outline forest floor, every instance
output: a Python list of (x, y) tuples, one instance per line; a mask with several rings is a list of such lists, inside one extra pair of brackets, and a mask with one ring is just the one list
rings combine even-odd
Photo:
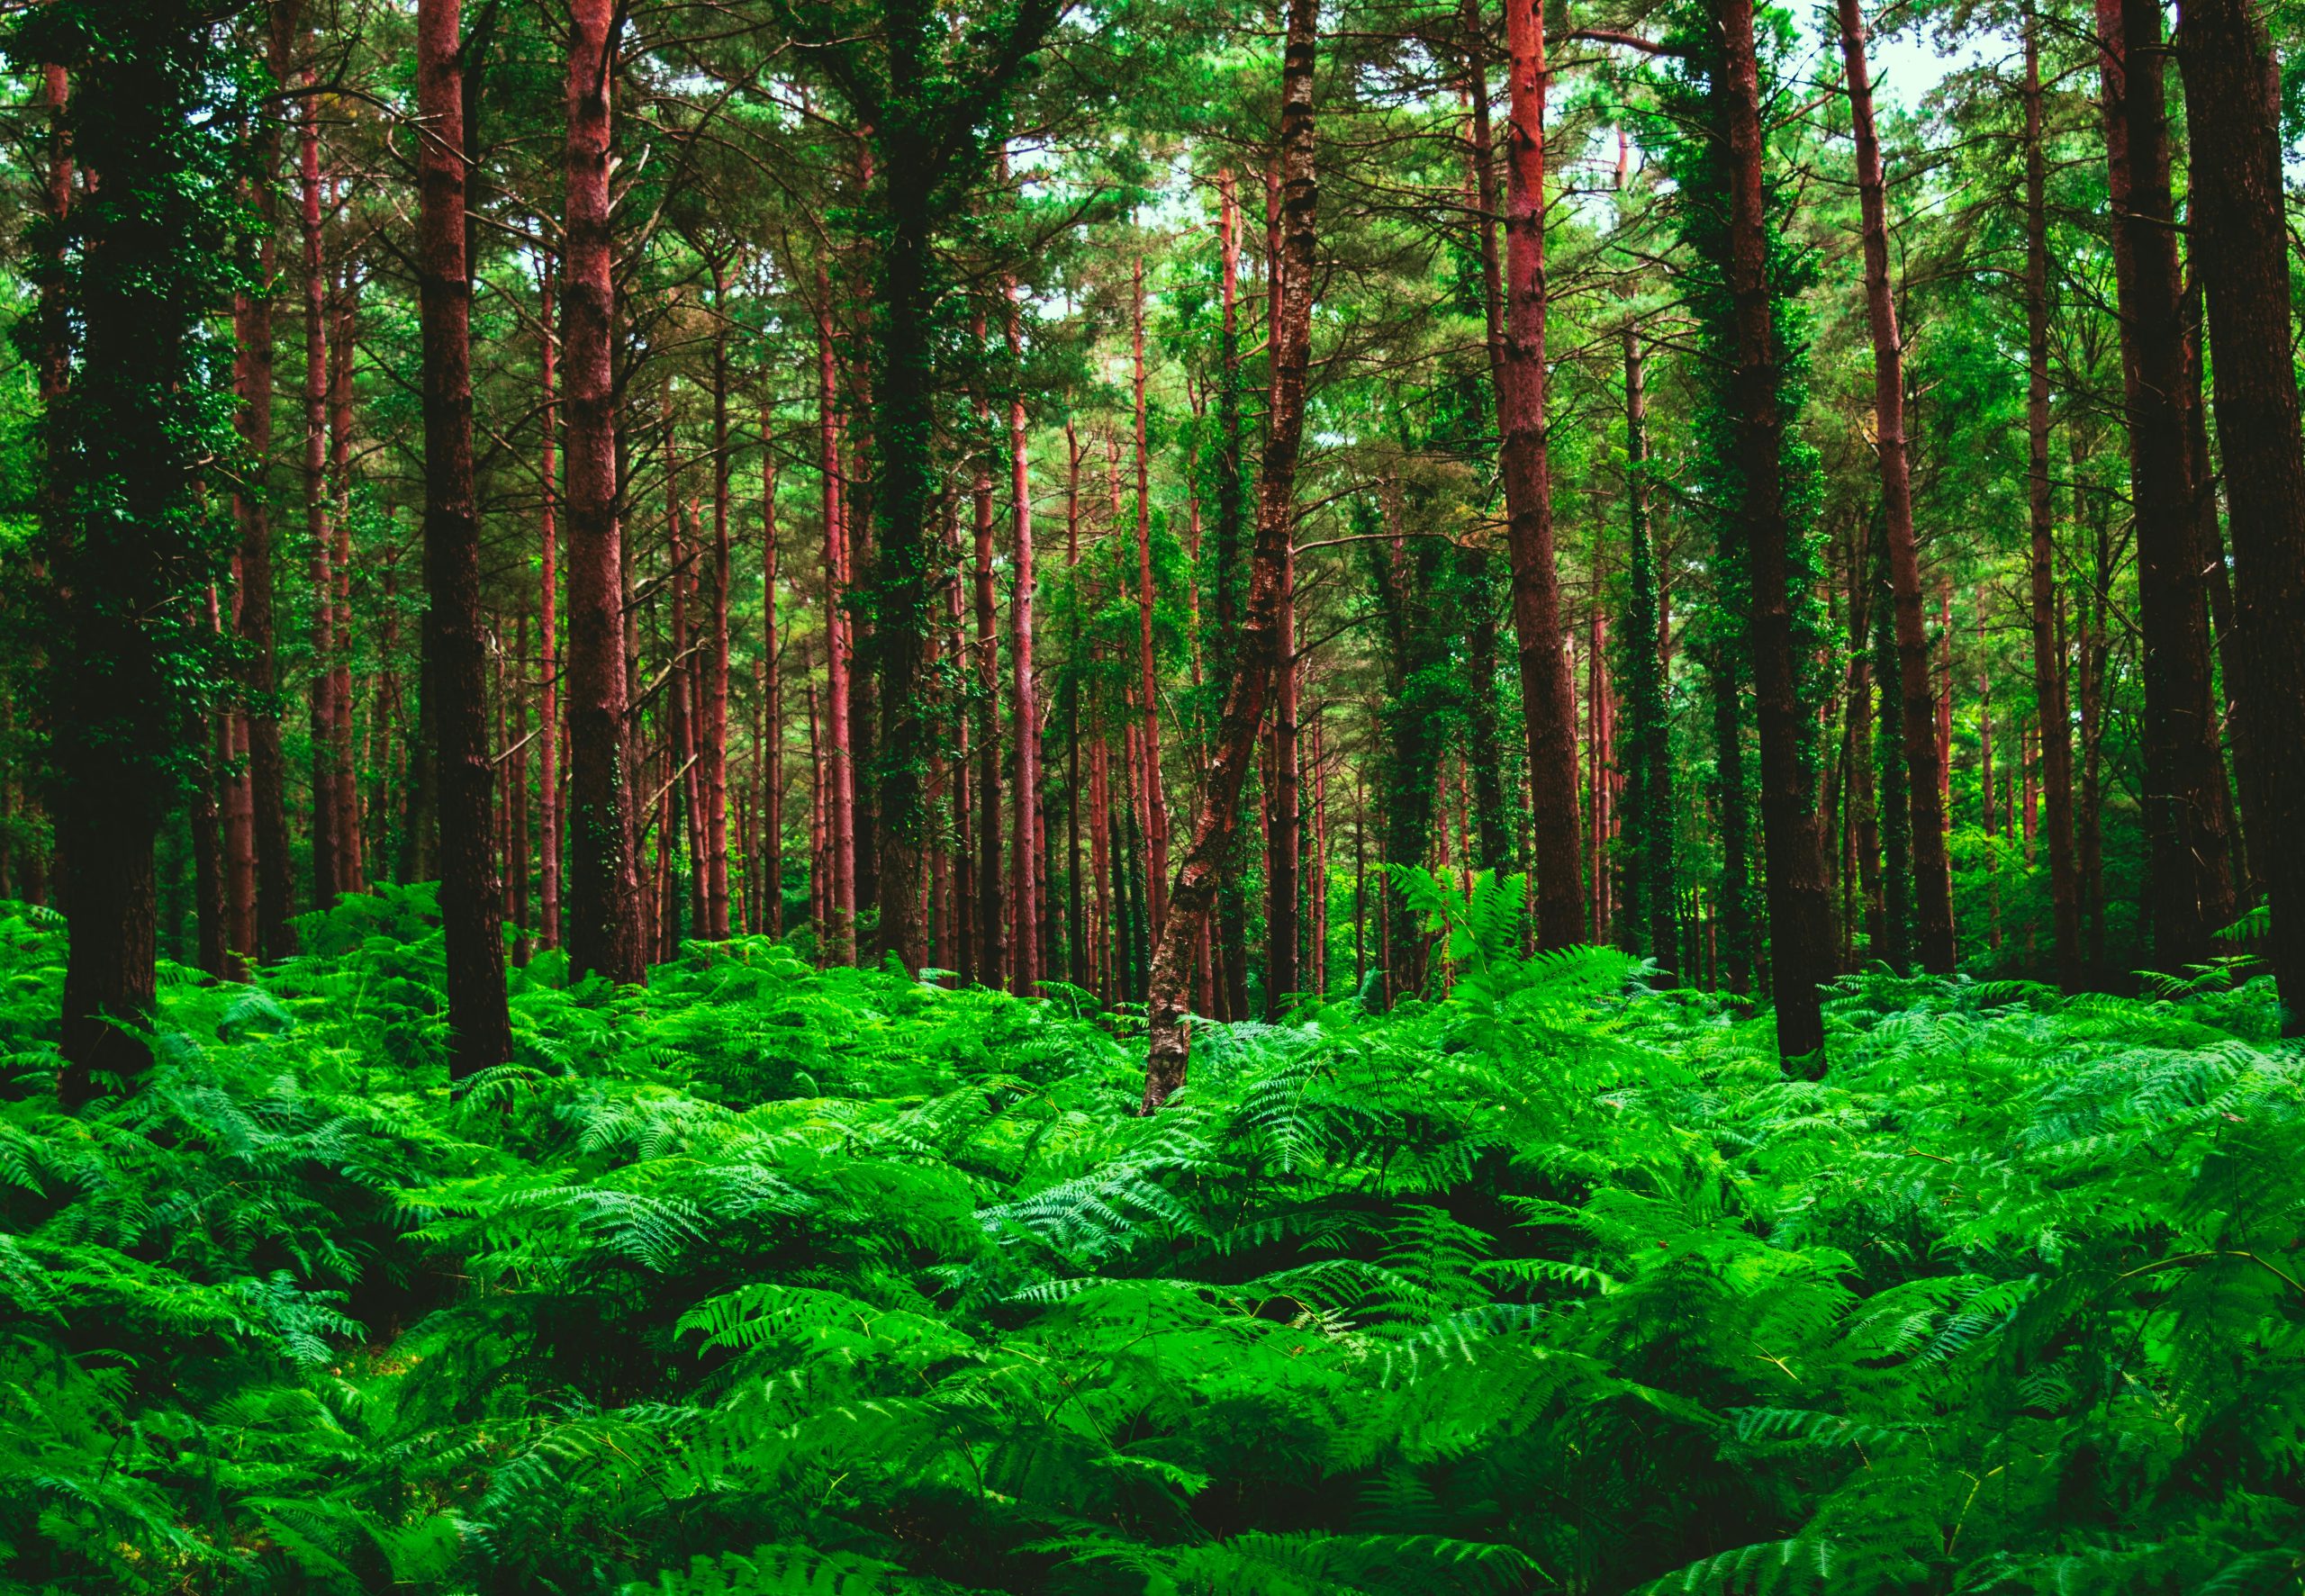
[(816, 969), (765, 940), (697, 949), (633, 992), (556, 986), (556, 956), (514, 978), (519, 1059), (451, 1097), (438, 1063), (440, 951), (423, 893), (387, 890), (305, 924), (311, 953), (238, 987), (170, 970), (153, 1069), (132, 1095), (66, 1115), (52, 1095), (61, 931), (41, 910), (0, 917), (0, 1040), (14, 1087), (0, 1109), (0, 1584), (37, 1591), (1123, 1592), (1822, 1591), (2295, 1591), (2305, 1571), (2305, 1063), (2275, 1041), (2263, 982), (2139, 1001), (1959, 980), (1850, 979), (1830, 1003), (1830, 1069), (1817, 1082), (1781, 1077), (1767, 1026), (1697, 994), (1652, 992), (1632, 959), (1590, 949), (1522, 962), (1478, 911), (1455, 915), (1460, 976), (1448, 999), (1374, 1017), (1339, 1001), (1278, 1024), (1201, 1027), (1188, 1092), (1147, 1120), (1127, 1023), (872, 972)]

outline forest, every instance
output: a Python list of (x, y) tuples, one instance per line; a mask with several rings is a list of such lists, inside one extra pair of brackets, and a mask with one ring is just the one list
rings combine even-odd
[(2305, 1592), (2305, 473), (2295, 302), (2305, 289), (2305, 7), (2254, 0), (19, 0), (0, 12), (0, 1591), (456, 1596), (1917, 1596)]

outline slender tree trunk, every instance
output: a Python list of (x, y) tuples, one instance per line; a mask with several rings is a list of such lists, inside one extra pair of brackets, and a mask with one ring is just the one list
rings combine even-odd
[(1650, 511), (1646, 364), (1639, 330), (1629, 320), (1623, 333), (1626, 397), (1627, 506), (1630, 516), (1628, 651), (1635, 664), (1630, 683), (1638, 800), (1633, 816), (1641, 891), (1628, 906), (1637, 914), (1645, 908), (1649, 951), (1668, 984), (1680, 962), (1676, 834), (1669, 722), (1669, 624), (1665, 615)]
[(1508, 131), (1504, 358), (1498, 369), (1497, 395), (1514, 618), (1518, 636), (1534, 826), (1537, 941), (1546, 949), (1575, 943), (1582, 932), (1575, 694), (1563, 646), (1551, 509), (1546, 410), (1546, 283), (1544, 248), (1544, 117), (1548, 81), (1542, 13), (1537, 0), (1505, 0), (1510, 99)]
[(542, 943), (547, 949), (561, 946), (561, 833), (559, 807), (560, 704), (559, 541), (556, 519), (559, 498), (557, 400), (556, 392), (557, 343), (554, 329), (554, 277), (548, 260), (539, 278), (539, 340), (541, 399), (539, 475), (541, 500), (539, 536), (541, 564), (538, 592), (539, 681), (538, 762), (540, 793), (540, 904)]
[(1295, 578), (1293, 554), (1283, 549), (1275, 617), (1277, 655), (1271, 738), (1267, 925), (1268, 938), (1266, 1001), (1268, 1018), (1279, 1018), (1300, 983), (1297, 957), (1300, 887), (1298, 863), (1301, 816), (1298, 716), (1298, 683), (1294, 636)]
[(2296, 732), (2305, 710), (2305, 639), (2297, 622), (2305, 613), (2305, 456), (2291, 351), (2292, 326), (2277, 72), (2263, 23), (2243, 0), (2185, 0), (2179, 52), (2191, 123), (2193, 254), (2204, 287), (2214, 360), (2214, 403), (2224, 465), (2235, 567), (2235, 634), (2247, 688), (2237, 707), (2246, 730), (2244, 747), (2255, 755), (2272, 923), (2271, 956), (2289, 1035), (2305, 1029), (2305, 852), (2293, 844), (2305, 831), (2305, 761)]
[(1269, 337), (1272, 401), (1261, 475), (1256, 537), (1240, 666), (1228, 689), (1215, 753), (1152, 960), (1148, 989), (1148, 1061), (1144, 1110), (1154, 1112), (1184, 1083), (1190, 1038), (1183, 1018), (1191, 951), (1215, 900), (1223, 861), (1231, 848), (1241, 798), (1273, 677), (1288, 664), (1280, 616), (1283, 583), (1296, 516), (1295, 479), (1301, 441), (1314, 283), (1316, 198), (1313, 104), (1317, 0), (1288, 0), (1283, 62), (1280, 159), (1284, 185), (1278, 307)]
[(2074, 788), (2065, 663), (2056, 623), (2055, 523), (2048, 461), (2050, 430), (2046, 181), (2038, 53), (2038, 23), (2029, 0), (2025, 17), (2027, 266), (2029, 487), (2032, 649), (2039, 722), (2041, 777), (2045, 791), (2057, 979), (2070, 992), (2082, 982), (2079, 903), (2073, 818)]
[(713, 353), (713, 546), (707, 591), (709, 632), (705, 662), (702, 756), (700, 783), (704, 803), (704, 843), (705, 924), (701, 933), (710, 941), (727, 941), (730, 935), (728, 748), (729, 666), (729, 592), (731, 577), (730, 488), (731, 465), (728, 414), (728, 323), (726, 314), (728, 279), (725, 265), (716, 275), (716, 311), (719, 314)]
[(1005, 333), (1013, 368), (1008, 421), (1013, 527), (1012, 667), (1011, 701), (1015, 766), (1011, 807), (1014, 826), (1011, 851), (1011, 879), (1014, 894), (1014, 990), (1020, 996), (1035, 996), (1043, 970), (1042, 889), (1041, 739), (1034, 654), (1035, 572), (1028, 454), (1029, 439), (1024, 387), (1022, 331), (1013, 284), (1004, 284)]
[(353, 423), (352, 376), (358, 286), (356, 276), (344, 272), (335, 316), (330, 383), (330, 475), (335, 492), (330, 580), (332, 584), (330, 774), (335, 786), (339, 856), (337, 877), (341, 890), (364, 891), (367, 882), (353, 727), (350, 451)]
[(766, 415), (763, 417), (762, 507), (764, 548), (762, 654), (763, 733), (761, 756), (764, 762), (759, 856), (754, 867), (764, 881), (756, 927), (773, 937), (783, 932), (783, 801), (782, 666), (777, 594), (780, 536), (776, 516), (776, 459)]
[(1149, 927), (1155, 937), (1165, 916), (1170, 841), (1168, 818), (1160, 766), (1159, 705), (1153, 634), (1155, 597), (1151, 545), (1144, 323), (1143, 259), (1140, 253), (1134, 264), (1134, 285), (1133, 353), (1136, 483), (1136, 539), (1140, 631), (1139, 663), (1148, 859)]
[(851, 573), (846, 539), (847, 519), (843, 496), (836, 361), (827, 275), (820, 266), (817, 277), (818, 298), (819, 472), (821, 480), (826, 575), (827, 797), (827, 842), (831, 851), (828, 954), (836, 963), (854, 962), (854, 915), (856, 906), (855, 773), (851, 732), (853, 662), (846, 600)]
[(567, 627), (565, 671), (570, 791), (567, 815), (569, 857), (563, 926), (573, 977), (599, 972), (615, 983), (637, 983), (646, 978), (632, 807), (625, 742), (628, 663), (623, 639), (622, 558), (611, 347), (614, 302), (611, 254), (610, 108), (617, 12), (610, 0), (572, 0), (567, 84), (566, 188), (561, 352), (565, 365)]
[(2180, 277), (2170, 189), (2160, 9), (2155, 0), (2098, 0), (2109, 162), (2135, 520), (2146, 708), (2143, 729), (2145, 810), (2155, 960), (2172, 972), (2210, 957), (2210, 933), (2232, 917), (2228, 839), (2221, 823), (2223, 774), (2211, 698), (2205, 604), (2181, 388), (2184, 368)]
[(303, 426), (302, 484), (312, 615), (313, 667), (307, 695), (311, 738), (312, 808), (310, 842), (314, 907), (328, 908), (350, 884), (339, 877), (343, 857), (338, 800), (341, 793), (332, 766), (335, 718), (333, 543), (328, 523), (327, 420), (330, 383), (327, 280), (322, 259), (322, 205), (318, 104), (312, 96), (313, 75), (308, 65), (296, 77), (306, 95), (298, 108), (300, 226), (304, 318)]
[(512, 720), (506, 756), (505, 804), (509, 816), (507, 915), (514, 931), (514, 961), (524, 967), (534, 954), (529, 930), (529, 839), (527, 753), (528, 685), (529, 668), (528, 614), (523, 609), (517, 618), (515, 665), (510, 689), (500, 688), (500, 706), (509, 699)]
[(477, 517), (475, 508), (466, 212), (463, 88), (457, 0), (420, 0), (418, 27), (419, 98), (426, 126), (419, 145), (419, 279), (421, 312), (425, 455), (426, 641), (438, 739), (442, 860), (441, 908), (447, 943), (451, 1078), (462, 1079), (511, 1057), (499, 890), (491, 843), (493, 780), (486, 714)]
[[(684, 828), (694, 843), (699, 795), (695, 773), (699, 753), (695, 663), (690, 632), (688, 602), (693, 567), (680, 487), (680, 471), (672, 389), (668, 381), (663, 394), (663, 454), (666, 495), (666, 538), (670, 611), (669, 662), (664, 685), (666, 753), (666, 822), (658, 840), (659, 861), (670, 859), (681, 847)], [(668, 864), (660, 869), (667, 886), (659, 897), (661, 933), (657, 942), (657, 958), (668, 960), (678, 954), (682, 916)], [(691, 845), (687, 853), (698, 889), (692, 892), (687, 923), (692, 934), (703, 937), (701, 849)]]
[(1956, 961), (1940, 754), (1932, 729), (1934, 708), (1913, 518), (1904, 412), (1903, 348), (1889, 273), (1885, 178), (1872, 99), (1859, 0), (1837, 0), (1846, 78), (1857, 146), (1867, 309), (1874, 354), (1876, 450), (1881, 473), (1897, 650), (1919, 954), (1922, 966), (1932, 973), (1949, 974)]
[[(237, 626), (246, 651), (245, 682), (249, 700), (244, 717), (254, 891), (254, 935), (247, 949), (267, 960), (291, 951), (292, 845), (285, 814), (285, 768), (276, 703), (274, 538), (269, 509), (276, 352), (270, 301), (261, 293), (242, 298), (238, 311), (245, 373), (241, 392), (240, 433), (249, 458), (236, 500), (240, 535)], [(261, 220), (258, 277), (268, 284), (276, 272), (274, 182), (280, 158), (276, 124), (267, 117), (258, 124), (257, 208)], [(278, 82), (294, 82), (294, 6), (286, 0), (273, 0), (268, 7), (269, 63)]]
[[(1001, 754), (999, 733), (999, 668), (992, 474), (990, 456), (979, 456), (972, 485), (974, 648), (972, 652), (977, 691), (973, 709), (977, 763), (973, 782), (977, 817), (974, 829), (979, 980), (996, 987), (1004, 982), (1007, 962), (1007, 896), (1002, 888), (1003, 841), (1001, 825)], [(976, 401), (980, 424), (989, 428), (991, 407), (981, 393)], [(972, 327), (973, 338), (981, 347), (987, 328), (981, 311)]]

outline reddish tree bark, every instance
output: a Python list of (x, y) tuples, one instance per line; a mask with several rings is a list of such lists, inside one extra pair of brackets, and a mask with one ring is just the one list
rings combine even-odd
[(1866, 56), (1866, 35), (1858, 0), (1838, 0), (1842, 50), (1857, 149), (1867, 313), (1874, 352), (1876, 445), (1882, 482), (1889, 570), (1899, 665), (1919, 955), (1926, 970), (1949, 974), (1956, 961), (1940, 753), (1932, 725), (1935, 710), (1913, 518), (1904, 410), (1903, 351), (1889, 272), (1885, 179)]
[[(977, 816), (974, 829), (977, 979), (996, 987), (1003, 982), (1007, 961), (1007, 900), (1002, 883), (1003, 850), (1000, 819), (999, 673), (997, 595), (994, 565), (994, 503), (990, 457), (979, 455), (973, 484), (973, 582), (976, 768), (973, 783)], [(990, 431), (990, 401), (980, 392), (976, 408), (981, 427)], [(985, 338), (985, 321), (981, 310), (973, 320), (972, 335), (981, 347)]]
[(599, 972), (616, 983), (637, 983), (646, 978), (634, 831), (624, 740), (628, 690), (611, 345), (614, 298), (611, 254), (610, 125), (617, 10), (610, 0), (572, 0), (566, 92), (567, 123), (561, 356), (565, 365), (567, 629), (565, 672), (569, 766), (568, 861), (563, 928), (574, 977)]
[(1805, 718), (1794, 647), (1789, 537), (1780, 485), (1786, 419), (1778, 402), (1783, 357), (1775, 329), (1772, 287), (1768, 280), (1763, 133), (1751, 0), (1719, 0), (1722, 67), (1714, 86), (1729, 187), (1729, 241), (1724, 279), (1732, 302), (1735, 358), (1729, 394), (1731, 424), (1746, 474), (1740, 518), (1752, 589), (1749, 619), (1776, 1022), (1780, 1055), (1787, 1064), (1821, 1054), (1824, 1040), (1819, 986), (1831, 974), (1831, 911), (1812, 787), (1802, 752)]
[(2305, 1030), (2305, 852), (2294, 844), (2305, 829), (2305, 760), (2296, 733), (2305, 705), (2305, 455), (2291, 350), (2292, 327), (2277, 73), (2263, 23), (2243, 0), (2185, 0), (2178, 47), (2191, 123), (2193, 255), (2205, 293), (2214, 362), (2213, 397), (2224, 464), (2234, 562), (2235, 638), (2248, 669), (2237, 709), (2245, 724), (2243, 745), (2254, 757), (2272, 918), (2271, 955), (2288, 1034)]
[(1519, 645), (1533, 815), (1537, 941), (1546, 949), (1574, 943), (1583, 932), (1575, 693), (1564, 649), (1551, 511), (1547, 419), (1546, 334), (1547, 289), (1544, 248), (1545, 104), (1548, 85), (1542, 13), (1537, 0), (1505, 0), (1509, 96), (1503, 357), (1496, 383), (1514, 613)]
[(420, 213), (418, 250), (425, 447), (426, 641), (438, 750), (442, 876), (440, 899), (446, 941), (451, 1078), (459, 1080), (511, 1057), (499, 895), (493, 848), (493, 771), (487, 726), (477, 519), (475, 505), (469, 334), (470, 284), (466, 254), (465, 127), (457, 0), (420, 0), (418, 23), (419, 101), (426, 122), (418, 149)]
[(540, 515), (538, 768), (540, 787), (539, 885), (542, 943), (548, 949), (561, 945), (561, 834), (559, 798), (561, 655), (559, 643), (558, 431), (553, 267), (548, 258), (539, 275), (540, 437), (539, 451)]
[(821, 475), (826, 576), (827, 817), (827, 843), (831, 854), (827, 955), (838, 963), (854, 961), (854, 916), (856, 906), (855, 798), (851, 718), (853, 706), (851, 639), (845, 597), (850, 577), (840, 457), (841, 436), (836, 403), (838, 372), (835, 357), (828, 277), (821, 266), (817, 272), (818, 363), (819, 472)]
[(1296, 473), (1301, 444), (1313, 298), (1317, 195), (1313, 92), (1317, 0), (1289, 0), (1284, 41), (1279, 157), (1283, 190), (1275, 314), (1268, 340), (1272, 399), (1260, 480), (1256, 531), (1239, 667), (1227, 690), (1216, 742), (1188, 848), (1170, 897), (1168, 915), (1153, 949), (1147, 995), (1148, 1058), (1143, 1111), (1154, 1112), (1185, 1082), (1190, 1037), (1184, 1019), (1193, 948), (1209, 914), (1238, 821), (1239, 805), (1274, 676), (1288, 665), (1281, 626), (1281, 591), (1296, 517)]
[(730, 488), (731, 473), (728, 411), (728, 322), (725, 313), (728, 283), (725, 263), (716, 268), (716, 329), (713, 355), (713, 538), (711, 561), (707, 578), (708, 634), (704, 663), (701, 786), (704, 809), (704, 924), (701, 934), (711, 941), (726, 941), (730, 935), (727, 760), (729, 658), (729, 591), (731, 575)]
[(1011, 879), (1014, 895), (1014, 990), (1022, 996), (1034, 995), (1043, 970), (1043, 922), (1039, 903), (1045, 885), (1040, 867), (1044, 846), (1040, 813), (1041, 744), (1033, 637), (1035, 577), (1030, 494), (1027, 417), (1025, 401), (1021, 325), (1013, 284), (1003, 293), (1007, 302), (1005, 331), (1012, 365), (1016, 366), (1008, 417), (1013, 525), (1014, 587), (1011, 606), (1012, 714), (1015, 764), (1011, 810), (1013, 821)]
[(775, 511), (776, 463), (767, 417), (763, 415), (763, 499), (764, 582), (762, 681), (764, 730), (761, 754), (764, 765), (759, 856), (753, 868), (764, 883), (756, 927), (772, 936), (782, 934), (783, 861), (782, 846), (783, 805), (782, 665), (776, 600), (780, 540)]
[(357, 278), (348, 271), (342, 274), (334, 313), (330, 384), (330, 451), (328, 473), (334, 488), (331, 564), (333, 626), (331, 643), (331, 776), (336, 787), (339, 860), (337, 876), (341, 891), (365, 890), (366, 879), (353, 726), (350, 476), (353, 366), (358, 289)]

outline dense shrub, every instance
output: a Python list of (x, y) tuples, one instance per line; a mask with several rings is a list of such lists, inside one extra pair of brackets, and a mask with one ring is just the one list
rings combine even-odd
[(1428, 897), (1453, 922), (1459, 977), (1447, 1000), (1377, 1017), (1342, 1002), (1279, 1024), (1203, 1030), (1191, 1087), (1162, 1115), (1139, 1119), (1134, 1053), (1072, 1005), (936, 989), (886, 972), (818, 971), (766, 941), (692, 950), (639, 992), (515, 978), (520, 1059), (452, 1100), (438, 1060), (438, 946), (420, 893), (357, 902), (306, 928), (313, 952), (242, 988), (171, 979), (153, 1074), (134, 1096), (65, 1115), (51, 1091), (60, 933), (35, 910), (0, 922), (0, 1046), (14, 1090), (1, 1110), (0, 1558), (20, 1588), (59, 1591), (1068, 1592), (1834, 1591), (2298, 1591), (2305, 1537), (2305, 1070), (2267, 1035), (2264, 990), (2065, 1001), (2037, 987), (1859, 978), (1838, 992), (1825, 1079), (1783, 1079), (1767, 1031), (1601, 950), (1519, 961), (1493, 910)]

